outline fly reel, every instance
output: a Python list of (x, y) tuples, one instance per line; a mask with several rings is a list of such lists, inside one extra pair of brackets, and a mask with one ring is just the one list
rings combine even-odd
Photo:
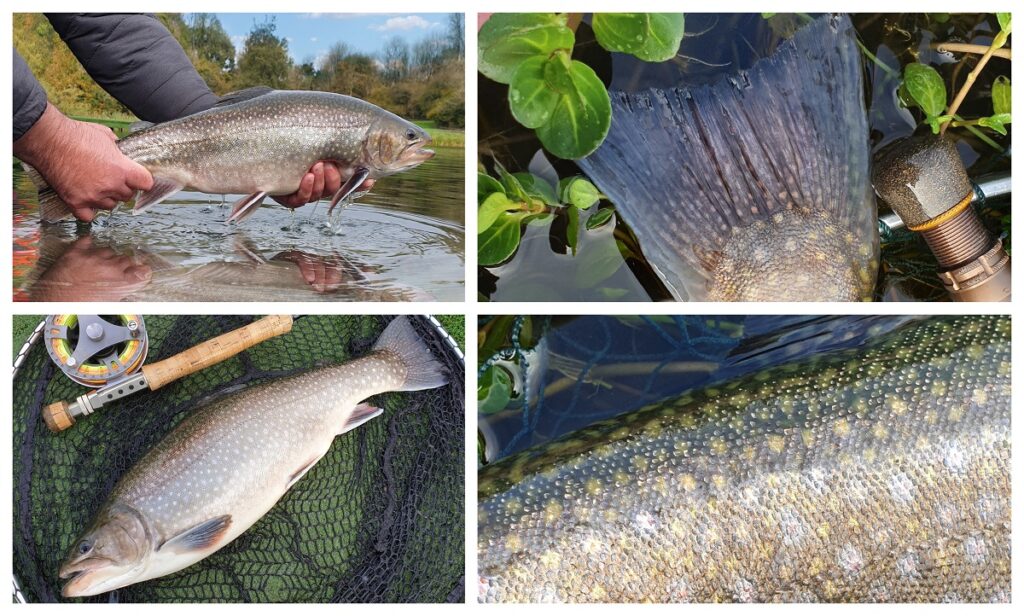
[(137, 371), (144, 362), (148, 349), (148, 337), (141, 315), (52, 315), (47, 317), (44, 330), (45, 346), (50, 357), (66, 376), (76, 382), (89, 387), (99, 387)]

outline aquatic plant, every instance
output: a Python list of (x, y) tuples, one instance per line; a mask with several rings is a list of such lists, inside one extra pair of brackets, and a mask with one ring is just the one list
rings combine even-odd
[[(492, 15), (480, 30), (478, 48), (480, 72), (497, 82), (509, 85), (508, 98), (511, 113), (520, 124), (535, 131), (538, 138), (548, 152), (562, 159), (579, 159), (595, 151), (605, 139), (611, 122), (611, 106), (608, 90), (591, 67), (572, 57), (576, 28), (582, 19), (582, 14), (526, 13), (521, 14), (506, 13)], [(660, 13), (595, 13), (591, 23), (598, 44), (608, 51), (626, 53), (648, 62), (661, 62), (675, 57), (684, 33), (684, 15)]]

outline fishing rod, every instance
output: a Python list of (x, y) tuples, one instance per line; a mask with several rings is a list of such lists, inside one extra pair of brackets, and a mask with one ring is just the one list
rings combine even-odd
[(142, 391), (154, 391), (170, 383), (226, 360), (264, 341), (292, 331), (293, 319), (290, 315), (272, 315), (204, 342), (164, 360), (143, 365), (148, 343), (141, 315), (120, 315), (112, 321), (93, 315), (56, 315), (47, 318), (44, 331), (47, 349), (51, 357), (64, 373), (78, 383), (99, 387), (70, 402), (60, 401), (46, 406), (42, 412), (45, 423), (54, 433), (69, 429), (77, 420), (112, 402)]

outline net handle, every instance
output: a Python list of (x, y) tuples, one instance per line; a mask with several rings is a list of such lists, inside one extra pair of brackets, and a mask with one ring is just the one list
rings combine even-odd
[(221, 335), (164, 360), (143, 366), (142, 371), (151, 390), (156, 390), (167, 384), (228, 359), (268, 339), (290, 332), (294, 321), (290, 315), (270, 315), (241, 328)]

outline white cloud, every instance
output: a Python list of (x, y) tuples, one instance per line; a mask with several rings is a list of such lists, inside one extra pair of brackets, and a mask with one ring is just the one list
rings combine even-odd
[(318, 37), (310, 37), (310, 41), (315, 43), (318, 42)]
[(383, 24), (369, 27), (373, 30), (381, 32), (396, 31), (404, 31), (416, 29), (422, 29), (424, 30), (440, 26), (438, 22), (431, 22), (426, 20), (419, 16), (413, 15), (407, 16), (393, 17), (386, 20)]

